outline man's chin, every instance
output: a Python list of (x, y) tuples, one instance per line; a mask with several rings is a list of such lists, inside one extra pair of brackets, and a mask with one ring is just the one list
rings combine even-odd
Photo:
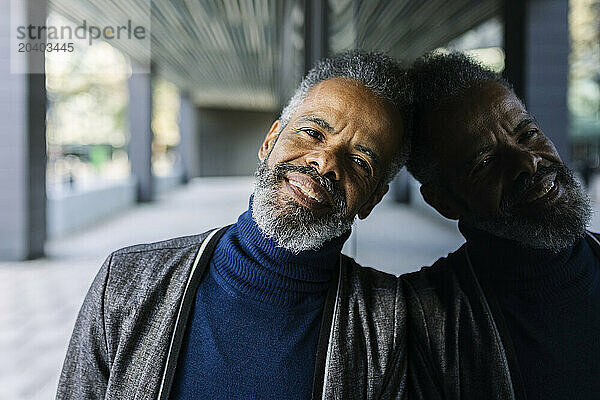
[(493, 219), (476, 218), (465, 222), (475, 228), (486, 232), (492, 235), (517, 242), (523, 247), (541, 249), (548, 249), (557, 252), (573, 245), (585, 234), (585, 230), (589, 222), (591, 213), (589, 206), (584, 197), (575, 201), (560, 203), (534, 213), (518, 213)]
[(353, 219), (344, 218), (333, 212), (331, 208), (317, 210), (306, 207), (278, 190), (269, 190), (262, 188), (255, 188), (253, 203), (253, 218), (264, 235), (274, 240), (278, 246), (295, 253), (307, 250), (319, 250), (327, 242), (332, 239), (343, 236), (352, 226)]
[(557, 169), (557, 177), (553, 186), (554, 190), (548, 190), (543, 196), (539, 196), (531, 207), (523, 207), (518, 204), (504, 209), (502, 216), (491, 218), (473, 218), (469, 223), (474, 227), (500, 237), (518, 242), (523, 246), (558, 251), (571, 246), (584, 235), (591, 218), (591, 209), (589, 199), (581, 185), (575, 178), (572, 172), (564, 167)]
[(262, 204), (255, 202), (253, 209), (253, 218), (264, 235), (274, 240), (278, 246), (297, 254), (302, 251), (321, 249), (325, 243), (335, 238), (343, 236), (352, 226), (352, 221), (342, 220), (331, 218), (321, 218), (312, 211), (296, 204), (290, 207), (290, 203), (284, 210), (273, 207), (266, 207)]
[(282, 194), (276, 199), (280, 206), (280, 209), (278, 213), (279, 216), (283, 216), (283, 214), (298, 214), (307, 216), (310, 215), (312, 219), (318, 220), (317, 219), (325, 217), (333, 212), (331, 205), (322, 205), (316, 206), (304, 203), (286, 194)]

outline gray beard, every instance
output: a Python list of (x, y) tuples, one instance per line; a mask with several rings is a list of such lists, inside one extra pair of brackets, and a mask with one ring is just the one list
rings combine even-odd
[(465, 219), (464, 222), (473, 227), (499, 237), (516, 241), (525, 247), (553, 250), (557, 252), (573, 245), (584, 235), (585, 231), (591, 220), (591, 210), (589, 198), (571, 171), (565, 165), (552, 167), (557, 173), (557, 180), (562, 184), (564, 192), (560, 199), (549, 207), (536, 214), (528, 215), (521, 215), (517, 212), (512, 210), (509, 201), (503, 204), (501, 216), (490, 218), (485, 218), (475, 215)]
[[(275, 240), (278, 246), (286, 249), (296, 254), (306, 250), (319, 250), (325, 242), (343, 235), (351, 229), (354, 219), (346, 215), (345, 197), (342, 190), (332, 182), (321, 176), (312, 168), (295, 166), (285, 163), (281, 163), (272, 168), (267, 168), (266, 160), (260, 163), (255, 174), (255, 184), (252, 211), (253, 218), (264, 235)], [(291, 199), (281, 199), (279, 194), (284, 174), (290, 171), (295, 171), (307, 174), (320, 183), (329, 193), (333, 201), (332, 210), (323, 215), (317, 215), (311, 210), (297, 203)]]

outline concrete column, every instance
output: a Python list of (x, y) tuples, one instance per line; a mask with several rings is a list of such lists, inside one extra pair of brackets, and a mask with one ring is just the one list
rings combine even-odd
[(191, 178), (199, 175), (199, 154), (198, 131), (195, 106), (188, 96), (182, 94), (180, 98), (180, 120), (179, 124), (180, 132), (180, 139), (179, 150), (181, 157), (184, 171), (183, 182), (187, 183)]
[[(28, 74), (29, 71), (43, 71), (44, 60), (43, 53), (32, 52), (19, 61), (19, 73), (11, 73), (11, 29), (11, 0), (0, 0), (0, 117), (2, 121), (2, 143), (0, 150), (0, 260), (16, 261), (42, 256), (46, 232), (46, 197), (45, 190), (46, 148), (45, 135), (46, 103), (45, 74)], [(12, 10), (15, 16), (34, 25), (44, 25), (47, 13), (44, 2), (23, 0), (16, 3), (18, 9)]]
[(129, 91), (130, 95), (129, 108), (130, 130), (130, 137), (128, 149), (132, 172), (137, 181), (138, 189), (138, 202), (148, 202), (153, 200), (152, 155), (152, 142), (153, 136), (151, 127), (152, 113), (152, 95), (151, 74), (137, 73), (133, 73), (129, 81)]
[(315, 62), (328, 55), (328, 33), (327, 29), (328, 23), (328, 2), (320, 0), (305, 0), (304, 18), (305, 22), (304, 42), (305, 54), (305, 72), (308, 72)]
[(278, 99), (279, 107), (283, 108), (293, 94), (295, 87), (298, 83), (294, 74), (295, 51), (293, 38), (295, 28), (292, 14), (294, 5), (292, 1), (276, 2), (279, 17), (282, 22), (277, 27), (281, 38), (280, 45), (280, 61), (278, 65)]
[(568, 18), (568, 0), (504, 0), (505, 45), (506, 59), (505, 76), (513, 84), (518, 95), (523, 98), (529, 111), (536, 117), (545, 133), (554, 143), (564, 161), (568, 163), (570, 156), (570, 145), (567, 130), (568, 124), (567, 91), (569, 43)]

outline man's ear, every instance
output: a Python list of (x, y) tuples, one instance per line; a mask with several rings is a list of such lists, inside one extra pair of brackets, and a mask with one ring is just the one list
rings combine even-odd
[(359, 219), (364, 219), (370, 214), (373, 209), (382, 199), (389, 189), (389, 185), (384, 185), (375, 192), (369, 201), (362, 206), (359, 211), (358, 214)]
[(446, 190), (437, 186), (430, 184), (425, 184), (420, 187), (420, 191), (425, 201), (443, 216), (449, 219), (457, 220), (466, 213), (465, 207), (450, 193)]
[(276, 120), (272, 125), (270, 129), (267, 134), (263, 143), (260, 147), (258, 153), (258, 157), (261, 162), (268, 156), (274, 145), (279, 134), (280, 126), (280, 121)]

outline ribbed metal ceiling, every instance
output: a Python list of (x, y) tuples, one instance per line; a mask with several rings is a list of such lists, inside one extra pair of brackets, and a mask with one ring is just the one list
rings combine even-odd
[[(53, 12), (54, 11), (71, 20), (80, 26), (85, 20), (88, 28), (93, 25), (99, 27), (104, 27), (121, 25), (130, 19), (133, 26), (142, 26), (150, 30), (151, 20), (150, 0), (123, 1), (105, 0), (94, 1), (88, 0), (50, 0), (48, 11)], [(135, 40), (124, 40), (113, 43), (133, 59), (144, 58), (143, 62), (147, 62), (148, 50), (143, 42)]]
[[(254, 0), (250, 1), (226, 0), (212, 1), (190, 0), (123, 0), (119, 1), (51, 0), (51, 7), (68, 18), (80, 22), (84, 19), (99, 26), (109, 21), (122, 20), (124, 14), (135, 22), (144, 19), (144, 13), (151, 14), (151, 51), (153, 70), (168, 79), (188, 93), (197, 104), (205, 106), (218, 106), (269, 109), (276, 108), (276, 97), (274, 91), (276, 56), (278, 50), (276, 30), (276, 0)], [(114, 44), (135, 59), (140, 50), (135, 48), (136, 41), (121, 41)], [(119, 6), (106, 7), (117, 3)]]
[(244, 106), (248, 104), (260, 108), (272, 108), (276, 106), (274, 88), (276, 61), (278, 46), (276, 30), (276, 0), (239, 1), (235, 0), (209, 1), (185, 0), (181, 1), (153, 1), (152, 6), (153, 17), (152, 24), (152, 55), (159, 71), (182, 88), (195, 88), (193, 97), (198, 103), (206, 105), (228, 104), (234, 106)]
[(444, 45), (461, 34), (495, 16), (501, 15), (501, 0), (428, 0), (424, 1), (408, 0), (371, 1), (367, 0), (329, 0), (332, 23), (330, 27), (330, 47), (335, 52), (354, 47), (383, 51), (403, 60), (411, 60), (428, 51)]
[[(204, 106), (237, 107), (263, 109), (275, 109), (278, 105), (277, 91), (281, 58), (280, 28), (282, 11), (281, 1), (273, 0), (153, 0), (149, 7), (149, 0), (105, 0), (101, 1), (81, 0), (50, 0), (51, 8), (76, 21), (85, 20), (100, 24), (128, 15), (135, 22), (136, 18), (142, 19), (151, 13), (151, 49), (153, 69), (189, 93), (196, 103)], [(355, 47), (381, 50), (403, 59), (411, 59), (426, 51), (443, 45), (460, 34), (500, 13), (500, 0), (429, 0), (425, 1), (407, 0), (328, 0), (330, 9), (328, 30), (331, 53)], [(134, 40), (122, 44), (122, 50), (134, 58), (138, 51)], [(293, 2), (302, 10), (302, 0)]]

